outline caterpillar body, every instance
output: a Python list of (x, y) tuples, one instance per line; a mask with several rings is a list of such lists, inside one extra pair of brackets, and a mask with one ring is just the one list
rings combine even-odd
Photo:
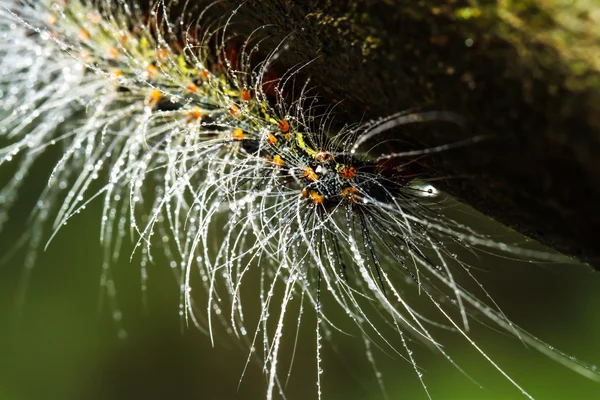
[[(586, 376), (599, 379), (594, 369), (552, 348), (512, 323), (489, 299), (482, 301), (453, 278), (458, 269), (476, 281), (468, 266), (455, 256), (448, 243), (501, 252), (542, 260), (554, 256), (495, 241), (442, 214), (431, 200), (433, 190), (417, 167), (421, 156), (453, 146), (372, 155), (368, 147), (383, 133), (406, 124), (436, 121), (462, 125), (462, 118), (450, 112), (402, 112), (377, 121), (334, 127), (332, 109), (320, 107), (308, 83), (298, 85), (300, 66), (277, 77), (272, 66), (285, 50), (285, 42), (259, 58), (260, 31), (255, 32), (238, 46), (234, 11), (221, 18), (209, 17), (222, 3), (198, 6), (185, 3), (181, 18), (171, 14), (172, 1), (158, 0), (146, 9), (126, 1), (43, 0), (38, 2), (10, 1), (0, 4), (2, 118), (0, 128), (6, 144), (0, 151), (0, 165), (17, 162), (18, 170), (0, 192), (0, 229), (7, 219), (17, 191), (36, 160), (49, 148), (60, 147), (61, 154), (33, 213), (34, 228), (26, 235), (32, 251), (26, 265), (33, 266), (47, 223), (52, 225), (51, 239), (67, 221), (96, 199), (103, 202), (101, 240), (105, 247), (104, 284), (111, 293), (110, 261), (118, 257), (124, 238), (133, 235), (145, 281), (155, 248), (163, 251), (181, 286), (181, 310), (186, 322), (207, 330), (212, 338), (215, 320), (254, 349), (262, 343), (263, 353), (249, 352), (264, 363), (267, 399), (284, 394), (278, 365), (283, 339), (289, 334), (284, 316), (294, 303), (315, 309), (317, 392), (321, 399), (321, 342), (330, 339), (338, 329), (330, 316), (342, 312), (355, 323), (368, 349), (373, 342), (398, 354), (412, 364), (427, 396), (426, 382), (411, 349), (409, 336), (429, 344), (452, 363), (456, 363), (432, 333), (439, 326), (463, 336), (527, 398), (532, 398), (468, 336), (470, 320), (486, 320)], [(414, 288), (444, 322), (434, 322), (405, 298), (402, 287)], [(247, 301), (259, 301), (261, 312), (255, 321), (246, 317), (243, 306)], [(252, 297), (242, 284), (253, 274), (260, 274), (261, 286)], [(195, 280), (207, 291), (203, 307), (190, 293)], [(382, 333), (381, 324), (392, 327), (400, 337), (399, 349)], [(375, 365), (370, 349), (367, 358)]]

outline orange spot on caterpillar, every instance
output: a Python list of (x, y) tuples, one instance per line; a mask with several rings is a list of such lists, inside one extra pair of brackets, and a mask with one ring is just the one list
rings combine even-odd
[(319, 150), (315, 155), (315, 159), (318, 161), (326, 161), (327, 159), (332, 160), (334, 159), (333, 155), (323, 150)]
[(267, 163), (273, 165), (277, 167), (283, 167), (285, 164), (281, 156), (277, 155), (271, 158), (271, 156), (267, 155), (265, 157), (267, 161)]
[(49, 14), (46, 19), (46, 22), (47, 24), (52, 26), (57, 24), (58, 20), (56, 16), (53, 14)]
[(113, 47), (111, 47), (108, 52), (109, 57), (114, 59), (118, 57), (120, 54), (119, 50), (117, 48)]
[(356, 175), (356, 170), (355, 168), (351, 166), (346, 166), (348, 167), (343, 168), (341, 172), (341, 174), (342, 178), (347, 179), (354, 179)]
[(202, 110), (199, 106), (195, 106), (192, 110), (187, 112), (186, 115), (187, 122), (188, 124), (194, 121), (200, 120), (202, 117)]
[(235, 128), (232, 132), (233, 139), (237, 141), (243, 140), (245, 137), (245, 133), (241, 130), (243, 129)]
[(79, 54), (80, 60), (84, 62), (85, 63), (89, 63), (91, 60), (91, 56), (90, 52), (86, 49), (83, 49)]
[(360, 198), (357, 194), (358, 192), (356, 188), (352, 187), (347, 187), (342, 190), (342, 196), (346, 199), (353, 203), (359, 202)]
[(152, 106), (156, 104), (160, 100), (162, 96), (161, 92), (157, 89), (153, 89), (149, 95), (145, 98), (144, 104), (147, 106)]
[(119, 77), (123, 76), (123, 75), (122, 71), (118, 69), (115, 69), (110, 72), (110, 78), (112, 81), (116, 81)]
[(273, 158), (273, 164), (279, 167), (281, 167), (285, 164), (283, 160), (280, 155), (275, 155)]
[(159, 71), (153, 64), (149, 64), (147, 67), (146, 72), (147, 76), (151, 78), (157, 75)]
[(251, 92), (247, 90), (242, 90), (241, 95), (242, 100), (247, 101), (251, 100), (252, 98)]
[(318, 181), (318, 176), (310, 166), (303, 171), (303, 176), (308, 180), (313, 182)]
[(316, 205), (323, 204), (325, 197), (314, 190), (311, 190), (308, 194), (308, 196), (314, 205)]
[(158, 49), (156, 52), (156, 58), (161, 61), (167, 58), (169, 54), (167, 49), (163, 48), (162, 49)]
[(301, 196), (305, 198), (310, 198), (313, 204), (318, 205), (316, 204), (321, 204), (325, 201), (325, 197), (317, 192), (318, 191), (312, 190), (309, 191), (305, 188), (303, 188), (301, 192)]
[(277, 139), (274, 134), (269, 134), (267, 138), (267, 142), (272, 145), (275, 145), (277, 143)]
[(229, 109), (229, 113), (235, 118), (239, 118), (241, 116), (241, 112), (240, 108), (236, 105), (232, 105)]
[(155, 90), (152, 90), (151, 95), (152, 100), (157, 101), (159, 101), (162, 96), (161, 92), (157, 89), (153, 89)]
[(102, 18), (100, 14), (97, 12), (89, 12), (87, 15), (88, 20), (92, 23), (94, 24), (98, 24), (102, 22)]
[(278, 125), (281, 132), (285, 134), (289, 132), (290, 128), (289, 123), (285, 120), (283, 119), (279, 121)]
[(186, 87), (188, 91), (192, 93), (196, 93), (198, 89), (198, 87), (195, 83), (191, 82)]
[(209, 76), (210, 76), (210, 72), (206, 69), (203, 68), (198, 72), (200, 76), (200, 78), (204, 81), (208, 80)]
[(90, 39), (90, 34), (86, 29), (82, 29), (79, 31), (79, 35), (82, 40), (86, 41)]

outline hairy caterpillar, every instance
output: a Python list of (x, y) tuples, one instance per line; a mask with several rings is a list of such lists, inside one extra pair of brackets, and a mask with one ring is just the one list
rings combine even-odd
[[(430, 188), (418, 182), (427, 180), (410, 171), (421, 155), (453, 146), (371, 156), (368, 144), (390, 128), (433, 120), (460, 123), (460, 117), (448, 112), (403, 112), (378, 121), (335, 128), (327, 109), (320, 108), (308, 84), (298, 83), (299, 67), (276, 78), (271, 72), (272, 63), (285, 51), (285, 42), (257, 62), (260, 31), (236, 44), (234, 13), (212, 20), (209, 14), (219, 11), (220, 3), (194, 9), (195, 19), (172, 21), (169, 2), (158, 2), (147, 11), (127, 2), (101, 2), (96, 6), (78, 1), (12, 2), (2, 7), (2, 85), (5, 116), (1, 123), (2, 133), (10, 142), (0, 152), (2, 164), (18, 159), (18, 170), (2, 191), (2, 223), (34, 161), (48, 148), (59, 147), (62, 154), (33, 214), (36, 227), (30, 231), (31, 255), (45, 238), (43, 227), (50, 222), (54, 233), (95, 198), (104, 203), (101, 237), (106, 249), (105, 280), (110, 287), (110, 261), (118, 256), (122, 241), (131, 234), (141, 255), (142, 277), (155, 252), (163, 250), (180, 282), (183, 318), (212, 334), (215, 323), (222, 324), (254, 350), (249, 354), (264, 361), (268, 399), (283, 391), (278, 362), (285, 337), (294, 337), (284, 320), (293, 303), (316, 310), (316, 361), (318, 397), (321, 393), (321, 342), (336, 333), (335, 314), (343, 311), (355, 323), (368, 348), (374, 343), (409, 360), (422, 383), (424, 378), (411, 349), (411, 337), (429, 344), (454, 364), (448, 352), (433, 336), (440, 323), (430, 320), (420, 308), (435, 310), (448, 329), (464, 337), (526, 396), (530, 396), (482, 351), (468, 335), (470, 320), (485, 319), (588, 376), (597, 377), (592, 369), (559, 353), (511, 323), (489, 298), (490, 306), (461, 286), (453, 277), (459, 269), (471, 277), (469, 267), (452, 254), (450, 242), (524, 256), (543, 259), (548, 255), (494, 241), (439, 213), (428, 198)], [(253, 274), (259, 274), (260, 288), (254, 296), (241, 285)], [(244, 314), (244, 303), (259, 301), (261, 313), (255, 320)], [(407, 302), (404, 287), (420, 292), (427, 306)], [(207, 296), (205, 304), (190, 294), (195, 285), (204, 286)], [(399, 348), (384, 334), (382, 326), (390, 326), (399, 336)]]

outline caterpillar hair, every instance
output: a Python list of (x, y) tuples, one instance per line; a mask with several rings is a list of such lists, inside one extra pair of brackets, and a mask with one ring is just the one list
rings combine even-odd
[[(404, 110), (379, 120), (344, 124), (335, 118), (335, 107), (320, 105), (317, 89), (303, 73), (306, 63), (281, 73), (276, 61), (285, 55), (289, 38), (267, 50), (263, 28), (248, 32), (234, 9), (223, 3), (157, 0), (146, 6), (128, 0), (1, 0), (0, 5), (0, 137), (0, 166), (14, 169), (0, 192), (0, 230), (5, 225), (20, 188), (43, 154), (58, 155), (31, 217), (32, 225), (18, 242), (29, 247), (25, 268), (34, 267), (36, 254), (77, 214), (92, 202), (102, 202), (100, 239), (104, 252), (102, 283), (113, 297), (111, 268), (128, 238), (133, 238), (134, 254), (139, 254), (143, 289), (149, 264), (168, 262), (181, 288), (181, 313), (185, 323), (206, 331), (213, 343), (218, 324), (249, 347), (248, 361), (260, 360), (266, 379), (266, 399), (284, 395), (286, 373), (279, 365), (289, 341), (294, 347), (301, 324), (313, 324), (318, 399), (322, 391), (322, 344), (338, 334), (340, 314), (353, 321), (382, 387), (383, 383), (370, 347), (375, 346), (409, 361), (429, 398), (426, 380), (411, 347), (421, 341), (460, 369), (435, 333), (441, 329), (461, 336), (527, 398), (534, 398), (481, 348), (469, 334), (473, 320), (494, 326), (591, 379), (600, 380), (595, 369), (549, 346), (509, 320), (472, 274), (473, 267), (454, 253), (457, 244), (473, 252), (487, 252), (536, 261), (562, 260), (561, 256), (494, 240), (444, 213), (441, 196), (432, 184), (436, 177), (423, 166), (426, 155), (474, 144), (482, 138), (425, 149), (386, 150), (383, 144), (395, 131), (415, 124), (464, 129), (466, 122), (460, 115), (444, 110)], [(252, 303), (260, 304), (259, 316), (245, 311)], [(286, 315), (298, 315), (291, 326)]]

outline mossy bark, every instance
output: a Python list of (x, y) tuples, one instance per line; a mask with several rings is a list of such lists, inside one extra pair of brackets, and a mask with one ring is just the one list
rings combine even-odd
[(415, 146), (429, 147), (480, 135), (489, 136), (488, 140), (428, 157), (425, 162), (430, 173), (444, 178), (436, 184), (458, 198), (502, 222), (562, 252), (579, 258), (596, 266), (600, 265), (600, 246), (596, 243), (600, 236), (600, 85), (600, 9), (594, 1), (524, 0), (469, 1), (449, 0), (393, 0), (332, 1), (250, 0), (238, 11), (249, 20), (249, 26), (268, 25), (263, 29), (274, 43), (284, 40), (289, 47), (278, 60), (283, 69), (313, 60), (302, 72), (327, 103), (337, 102), (336, 112), (345, 123), (385, 116), (405, 109), (448, 110), (461, 114), (469, 120), (469, 129), (454, 129), (437, 123), (426, 129), (401, 128), (394, 131), (395, 137)]

